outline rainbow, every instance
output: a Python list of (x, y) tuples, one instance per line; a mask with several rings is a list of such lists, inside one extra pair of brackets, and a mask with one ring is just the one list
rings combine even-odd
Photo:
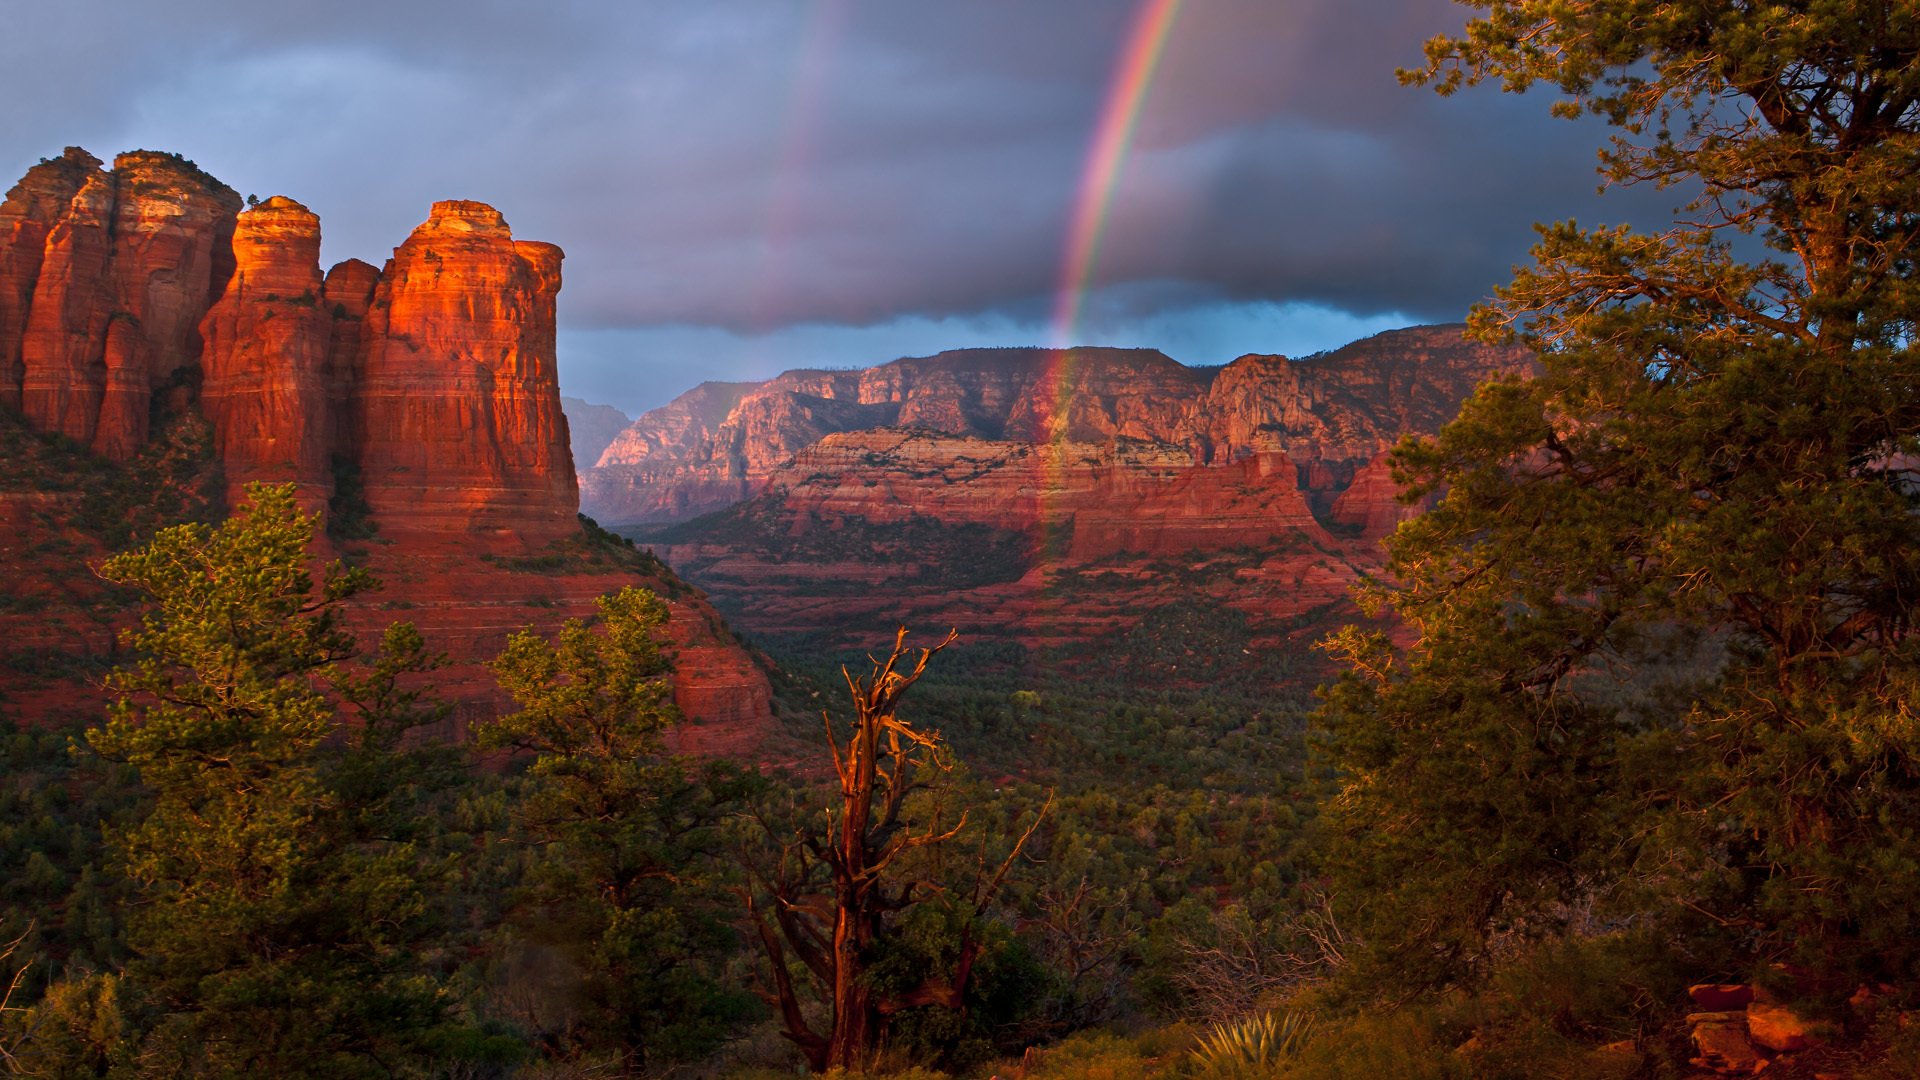
[(1066, 406), (1073, 387), (1072, 353), (1085, 294), (1089, 291), (1108, 220), (1113, 195), (1127, 158), (1139, 116), (1184, 0), (1141, 0), (1100, 112), (1074, 203), (1051, 321), (1049, 358), (1043, 380), (1046, 398), (1053, 408), (1047, 420), (1053, 442), (1061, 441), (1067, 428)]
[(1061, 523), (1050, 504), (1063, 491), (1070, 417), (1068, 405), (1076, 381), (1074, 348), (1084, 298), (1091, 286), (1114, 193), (1134, 137), (1136, 125), (1184, 0), (1140, 0), (1125, 46), (1119, 56), (1095, 128), (1075, 198), (1051, 321), (1049, 346), (1040, 380), (1039, 399), (1049, 403), (1049, 414), (1041, 418), (1047, 443), (1039, 448), (1041, 488), (1034, 493), (1033, 511), (1046, 547), (1054, 548), (1060, 538), (1055, 535)]
[(1063, 350), (1071, 346), (1082, 302), (1095, 266), (1115, 186), (1124, 165), (1140, 111), (1184, 0), (1141, 0), (1126, 46), (1120, 57), (1093, 138), (1074, 205), (1063, 268), (1052, 320), (1054, 348)]
[(809, 0), (800, 38), (797, 43), (776, 160), (771, 171), (767, 199), (762, 208), (761, 229), (762, 244), (751, 285), (751, 326), (758, 332), (774, 323), (775, 303), (791, 269), (788, 261), (796, 229), (797, 214), (803, 198), (802, 180), (813, 165), (822, 106), (834, 62), (840, 53), (850, 16), (850, 0)]

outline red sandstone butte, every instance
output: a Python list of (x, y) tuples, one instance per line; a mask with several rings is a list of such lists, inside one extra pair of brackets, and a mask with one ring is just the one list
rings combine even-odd
[[(357, 602), (350, 620), (367, 644), (394, 618), (411, 618), (455, 663), (440, 674), (464, 721), (506, 707), (484, 665), (520, 627), (552, 633), (566, 617), (591, 617), (595, 597), (634, 583), (671, 597), (676, 699), (690, 719), (675, 743), (688, 750), (756, 753), (766, 745), (772, 706), (765, 670), (732, 637), (702, 595), (598, 548), (576, 521), (577, 491), (555, 369), (555, 306), (563, 254), (555, 245), (515, 240), (498, 211), (478, 202), (440, 202), (381, 270), (354, 259), (319, 272), (320, 219), (295, 200), (276, 196), (243, 212), (235, 193), (176, 155), (139, 151), (117, 157), (113, 171), (76, 147), (33, 168), (0, 205), (0, 408), (17, 409), (28, 428), (67, 435), (106, 456), (126, 460), (147, 440), (149, 415), (171, 420), (197, 409), (209, 420), (228, 505), (237, 505), (247, 481), (294, 482), (308, 510), (357, 514), (372, 534), (320, 543), (318, 555), (348, 554), (384, 580), (385, 590)], [(32, 654), (110, 654), (116, 622), (132, 615), (84, 586), (107, 548), (84, 519), (78, 492), (15, 493), (0, 501), (0, 523), (17, 520), (30, 542), (0, 543), (0, 573), (20, 576), (39, 607), (0, 613), (0, 634)], [(26, 720), (99, 714), (99, 688), (74, 682), (29, 686), (0, 671), (0, 710)], [(351, 477), (364, 505), (335, 504), (336, 477)], [(51, 456), (21, 467), (60, 468)], [(24, 453), (52, 452), (28, 440)]]
[(17, 409), (21, 407), (22, 349), (30, 308), (46, 256), (49, 234), (68, 214), (82, 186), (102, 163), (78, 147), (68, 147), (62, 157), (45, 160), (31, 168), (0, 204), (0, 404)]
[(322, 300), (323, 282), (318, 266), (321, 238), (319, 217), (297, 202), (277, 195), (239, 215), (232, 240), (235, 268), (223, 294), (204, 318), (199, 331), (205, 343), (201, 408), (214, 429), (216, 452), (224, 466), (229, 505), (237, 505), (244, 485), (255, 480), (293, 481), (308, 510), (324, 508), (333, 491), (330, 457), (337, 445), (332, 359), (335, 338), (332, 315)]
[[(145, 443), (153, 391), (198, 362), (198, 324), (231, 270), (231, 234), (240, 199), (233, 191), (177, 156), (147, 151), (121, 154), (111, 172), (99, 171), (97, 160), (72, 147), (61, 160), (38, 165), (10, 194), (0, 215), (6, 246), (0, 266), (0, 371), (6, 371), (5, 398), (18, 403), (31, 426), (67, 435), (106, 456), (124, 460)], [(71, 188), (65, 207), (54, 205)]]
[(105, 383), (95, 372), (95, 360), (104, 362), (106, 330), (116, 302), (109, 287), (113, 185), (107, 174), (96, 172), (87, 175), (65, 211), (47, 232), (45, 247), (21, 342), (21, 408), (30, 426), (87, 443), (93, 439)]
[(452, 201), (435, 203), (430, 216), (394, 253), (382, 274), (366, 317), (356, 381), (353, 437), (367, 502), (387, 533), (461, 531), (515, 535), (527, 543), (556, 540), (576, 532), (577, 491), (559, 393), (554, 351), (555, 298), (560, 286), (561, 250), (550, 244), (514, 240), (501, 213), (480, 202)]

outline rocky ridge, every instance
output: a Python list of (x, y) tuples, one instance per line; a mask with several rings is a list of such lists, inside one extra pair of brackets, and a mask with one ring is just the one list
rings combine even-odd
[(631, 425), (633, 418), (616, 407), (588, 402), (579, 398), (562, 396), (562, 405), (568, 421), (571, 454), (577, 474), (595, 465), (606, 448)]
[[(441, 201), (381, 268), (350, 259), (321, 274), (319, 216), (280, 195), (243, 210), (240, 197), (181, 157), (142, 150), (118, 156), (111, 171), (81, 149), (33, 167), (0, 204), (0, 404), (25, 431), (61, 436), (126, 469), (151, 468), (146, 449), (155, 433), (204, 416), (226, 505), (236, 505), (248, 481), (294, 482), (305, 506), (329, 519), (321, 555), (341, 554), (369, 566), (387, 585), (359, 619), (369, 629), (408, 616), (465, 665), (449, 675), (476, 716), (499, 706), (479, 665), (520, 625), (551, 629), (567, 616), (589, 614), (593, 597), (632, 581), (676, 596), (672, 634), (685, 658), (678, 694), (689, 713), (718, 725), (692, 742), (725, 743), (733, 731), (749, 737), (771, 716), (766, 678), (700, 598), (661, 568), (583, 530), (555, 363), (555, 305), (563, 253), (553, 245), (515, 239), (500, 212), (480, 202)], [(40, 492), (27, 482), (6, 491), (0, 520), (20, 519), (29, 542), (0, 551), (29, 561), (34, 575), (90, 576), (86, 566), (107, 554), (107, 532), (76, 526), (86, 491)], [(58, 596), (0, 605), (0, 631), (35, 614), (37, 630), (14, 638), (40, 657), (101, 654), (100, 604), (88, 605), (88, 620), (63, 619)], [(21, 435), (20, 454), (53, 454)]]
[(1385, 451), (1405, 433), (1436, 431), (1483, 378), (1530, 368), (1527, 353), (1470, 343), (1456, 326), (1391, 332), (1306, 361), (1251, 355), (1218, 369), (1192, 369), (1150, 350), (972, 350), (849, 372), (793, 372), (751, 389), (708, 385), (635, 422), (586, 475), (590, 513), (669, 518), (722, 501), (734, 504), (696, 520), (627, 527), (749, 630), (768, 635), (826, 635), (852, 645), (898, 621), (1048, 644), (1101, 641), (1169, 602), (1238, 610), (1269, 643), (1315, 612), (1344, 607), (1351, 584), (1380, 565), (1379, 540), (1418, 509), (1398, 502)]
[(621, 524), (681, 521), (749, 497), (797, 453), (830, 434), (886, 427), (912, 428), (992, 440), (1089, 443), (1126, 438), (1181, 447), (1194, 465), (1211, 465), (1277, 449), (1290, 455), (1320, 510), (1328, 509), (1354, 479), (1405, 431), (1432, 431), (1450, 416), (1473, 385), (1490, 374), (1525, 367), (1524, 354), (1467, 341), (1456, 326), (1396, 330), (1305, 361), (1250, 354), (1220, 368), (1188, 368), (1156, 351), (1083, 348), (1063, 352), (1039, 349), (963, 350), (903, 360), (859, 371), (793, 371), (761, 384), (706, 384), (636, 420), (583, 476), (583, 508), (599, 520)]

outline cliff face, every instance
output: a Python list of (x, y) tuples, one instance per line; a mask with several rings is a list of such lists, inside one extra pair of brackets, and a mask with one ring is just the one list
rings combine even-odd
[(37, 165), (9, 192), (0, 216), (0, 399), (18, 406), (34, 427), (63, 434), (113, 459), (124, 460), (145, 443), (153, 395), (195, 366), (200, 350), (198, 324), (232, 271), (231, 237), (241, 201), (233, 191), (177, 156), (145, 151), (121, 154), (109, 173), (81, 149), (69, 148), (62, 158)]
[(555, 299), (561, 284), (561, 250), (550, 244), (514, 240), (500, 213), (480, 202), (436, 202), (431, 215), (397, 250), (381, 275), (363, 330), (362, 356), (357, 371), (352, 443), (360, 457), (366, 501), (384, 528), (402, 532), (458, 529), (546, 542), (576, 533), (576, 486), (554, 359)]
[(1279, 449), (1251, 453), (1227, 464), (1197, 464), (1183, 446), (1134, 440), (1040, 443), (882, 429), (831, 435), (773, 471), (761, 495), (717, 514), (642, 534), (644, 543), (708, 593), (733, 622), (762, 635), (799, 635), (857, 648), (899, 624), (930, 632), (956, 626), (965, 638), (1008, 638), (1039, 646), (1105, 641), (1169, 602), (1238, 610), (1262, 631), (1340, 602), (1370, 558), (1320, 524), (1297, 481), (1298, 467)]
[(634, 527), (634, 533), (712, 596), (737, 624), (761, 634), (822, 634), (853, 646), (897, 623), (1011, 637), (1033, 644), (1099, 642), (1172, 602), (1235, 610), (1276, 648), (1317, 610), (1345, 607), (1350, 585), (1380, 564), (1379, 540), (1419, 508), (1400, 505), (1384, 452), (1405, 433), (1436, 431), (1483, 378), (1530, 368), (1527, 353), (1470, 344), (1454, 326), (1392, 332), (1307, 361), (1249, 355), (1219, 369), (1190, 369), (1149, 351), (1077, 350), (1063, 356), (1033, 349), (952, 353), (850, 373), (796, 372), (725, 398), (706, 388), (635, 422), (586, 477), (591, 507), (610, 521), (635, 512), (662, 517), (732, 494), (715, 477), (753, 495), (724, 511), (676, 524)]
[[(382, 270), (353, 259), (320, 273), (320, 218), (296, 201), (276, 196), (242, 212), (240, 198), (181, 157), (144, 151), (121, 155), (110, 172), (81, 149), (33, 168), (0, 205), (0, 401), (22, 453), (51, 454), (31, 433), (64, 435), (135, 470), (147, 467), (150, 417), (171, 425), (204, 415), (228, 506), (237, 505), (247, 481), (294, 482), (306, 507), (331, 517), (327, 550), (369, 566), (387, 585), (356, 617), (362, 632), (374, 635), (402, 607), (458, 662), (446, 675), (471, 717), (500, 707), (483, 665), (521, 625), (552, 631), (567, 617), (591, 614), (593, 597), (634, 582), (675, 597), (670, 632), (685, 659), (677, 693), (700, 730), (684, 736), (690, 747), (750, 741), (772, 715), (767, 680), (702, 599), (658, 565), (583, 532), (555, 361), (555, 305), (563, 253), (553, 245), (515, 239), (499, 212), (479, 202), (439, 202)], [(107, 552), (106, 538), (0, 550), (0, 569), (87, 577), (87, 560)], [(91, 608), (86, 624), (52, 615), (43, 610), (35, 650), (91, 654), (113, 639)], [(85, 537), (74, 495), (44, 501), (29, 483), (17, 495), (43, 528)], [(11, 613), (0, 613), (0, 635), (16, 630)], [(30, 549), (39, 561), (10, 565)]]
[(237, 504), (243, 485), (256, 480), (294, 480), (307, 507), (324, 508), (334, 493), (330, 456), (340, 447), (332, 398), (334, 355), (333, 317), (324, 301), (324, 284), (318, 264), (321, 237), (319, 217), (295, 201), (276, 196), (239, 216), (232, 243), (236, 267), (226, 289), (200, 325), (205, 347), (200, 405), (214, 430), (217, 457), (224, 463), (230, 504)]
[(1157, 557), (1262, 543), (1297, 531), (1322, 542), (1328, 539), (1293, 481), (1294, 466), (1282, 452), (1257, 453), (1221, 467), (1198, 466), (1182, 447), (1143, 441), (1037, 443), (989, 440), (898, 429), (831, 435), (799, 454), (770, 478), (769, 493), (779, 495), (796, 535), (853, 517), (878, 526), (922, 518), (1054, 537), (1054, 557), (1069, 563), (1091, 562), (1125, 552)]
[(761, 385), (708, 384), (637, 420), (582, 478), (583, 508), (602, 522), (666, 524), (720, 508), (760, 491), (777, 468), (828, 434), (894, 426), (984, 438), (1026, 442), (1140, 440), (1179, 446), (1198, 464), (1231, 462), (1249, 455), (1282, 451), (1297, 465), (1316, 510), (1325, 512), (1361, 470), (1406, 431), (1434, 431), (1485, 376), (1526, 366), (1523, 353), (1470, 343), (1453, 327), (1425, 327), (1383, 334), (1327, 355), (1299, 361), (1250, 355), (1218, 369), (1189, 369), (1152, 350), (968, 350), (903, 360), (858, 372), (790, 372)]

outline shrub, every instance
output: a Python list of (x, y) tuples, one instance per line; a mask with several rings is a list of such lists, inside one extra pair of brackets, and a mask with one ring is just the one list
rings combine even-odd
[(1196, 1074), (1209, 1080), (1237, 1080), (1268, 1075), (1280, 1064), (1297, 1056), (1309, 1037), (1314, 1022), (1311, 1014), (1288, 1011), (1283, 1013), (1268, 1012), (1214, 1025), (1203, 1035), (1192, 1053)]

